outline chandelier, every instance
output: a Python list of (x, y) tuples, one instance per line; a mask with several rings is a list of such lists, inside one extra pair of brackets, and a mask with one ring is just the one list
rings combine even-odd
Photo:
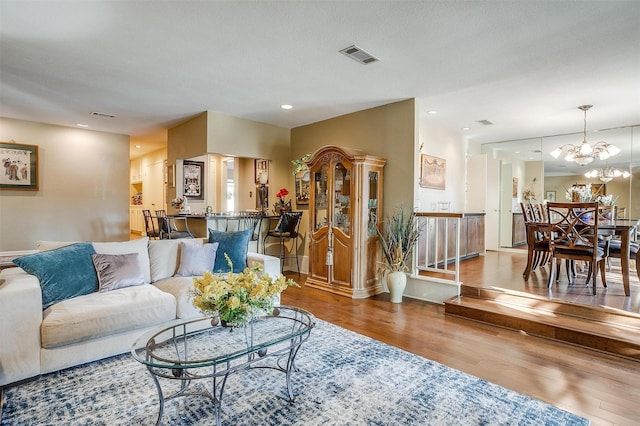
[(586, 172), (584, 176), (590, 178), (599, 178), (601, 181), (606, 183), (611, 181), (614, 178), (620, 177), (627, 178), (631, 175), (629, 172), (625, 170), (616, 169), (609, 167), (605, 168), (596, 169)]
[(566, 144), (553, 150), (550, 155), (557, 159), (566, 147), (567, 149), (567, 154), (564, 159), (567, 161), (574, 161), (578, 164), (583, 166), (589, 164), (597, 157), (601, 160), (604, 160), (619, 153), (620, 149), (603, 141), (600, 141), (594, 144), (587, 143), (586, 134), (586, 116), (587, 112), (593, 105), (584, 105), (577, 107), (584, 112), (584, 122), (583, 141), (580, 145)]

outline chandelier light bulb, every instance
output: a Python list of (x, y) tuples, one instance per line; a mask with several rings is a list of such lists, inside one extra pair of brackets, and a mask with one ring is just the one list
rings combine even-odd
[(581, 155), (588, 155), (592, 153), (593, 152), (593, 148), (586, 140), (582, 142), (582, 143), (579, 150)]
[(620, 153), (620, 149), (613, 145), (609, 144), (607, 144), (606, 151), (607, 152), (609, 156), (614, 156)]
[(562, 148), (558, 147), (551, 152), (550, 153), (551, 156), (557, 159), (560, 155), (562, 152)]

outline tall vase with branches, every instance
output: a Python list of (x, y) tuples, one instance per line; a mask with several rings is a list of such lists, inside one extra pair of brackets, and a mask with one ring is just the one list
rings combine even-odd
[(409, 271), (409, 266), (414, 247), (420, 235), (420, 229), (416, 221), (415, 213), (412, 212), (408, 213), (403, 205), (396, 208), (392, 216), (383, 220), (382, 229), (378, 231), (378, 236), (382, 249), (383, 260), (380, 263), (380, 269), (383, 273), (387, 273), (387, 282), (391, 295), (391, 302), (396, 303), (402, 303), (402, 293), (406, 285), (406, 276), (405, 272)]

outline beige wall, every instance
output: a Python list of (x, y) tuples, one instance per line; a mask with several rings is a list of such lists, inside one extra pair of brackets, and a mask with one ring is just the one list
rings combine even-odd
[[(414, 99), (411, 99), (349, 114), (292, 129), (291, 134), (291, 159), (296, 159), (327, 145), (333, 145), (361, 150), (369, 154), (386, 158), (387, 162), (384, 169), (384, 190), (383, 195), (384, 215), (390, 215), (394, 206), (404, 203), (411, 207), (413, 199), (413, 176), (415, 129)], [(300, 248), (304, 248), (304, 255), (307, 256), (307, 235), (309, 228), (309, 205), (296, 206), (294, 201), (294, 209), (304, 211), (300, 231), (305, 241)], [(293, 197), (294, 190), (293, 164), (290, 169), (288, 188)]]
[[(326, 145), (334, 145), (362, 150), (368, 154), (382, 157), (388, 159), (384, 171), (384, 210), (386, 215), (393, 210), (393, 206), (404, 203), (412, 206), (413, 196), (413, 176), (415, 129), (414, 100), (411, 99), (341, 116), (312, 124), (291, 129), (291, 159), (299, 158), (306, 154)], [(289, 173), (289, 187), (293, 188), (294, 177)]]
[(0, 191), (0, 251), (16, 251), (34, 249), (36, 240), (89, 241), (110, 241), (125, 240), (129, 238), (129, 140), (128, 136), (5, 118), (0, 118), (0, 140), (4, 142), (13, 140), (19, 143), (39, 145), (39, 191)]
[[(292, 188), (289, 178), (293, 167), (290, 162), (290, 129), (230, 116), (209, 110), (169, 130), (167, 151), (169, 164), (175, 164), (176, 160), (191, 159), (206, 154), (218, 154), (222, 156), (241, 157), (245, 159), (241, 164), (243, 173), (248, 173), (251, 180), (253, 176), (253, 169), (247, 167), (247, 158), (251, 164), (254, 159), (270, 159), (269, 178), (269, 204), (273, 204), (275, 200), (273, 196), (282, 186)], [(251, 206), (255, 209), (255, 186), (245, 178), (238, 182), (239, 200), (238, 209)], [(207, 203), (213, 206), (215, 211), (221, 211), (224, 201), (222, 192), (217, 190), (212, 201), (208, 199)], [(220, 187), (220, 174), (210, 168), (207, 172), (209, 176), (205, 178), (213, 185)], [(166, 198), (168, 202), (176, 196), (176, 188), (168, 188)], [(201, 208), (196, 201), (198, 212)]]

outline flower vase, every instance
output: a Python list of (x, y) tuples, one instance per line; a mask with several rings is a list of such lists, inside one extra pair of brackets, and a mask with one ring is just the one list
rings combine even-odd
[(404, 292), (406, 285), (406, 274), (401, 271), (395, 271), (397, 272), (392, 272), (387, 275), (387, 284), (390, 294), (390, 303), (402, 303), (403, 292)]

